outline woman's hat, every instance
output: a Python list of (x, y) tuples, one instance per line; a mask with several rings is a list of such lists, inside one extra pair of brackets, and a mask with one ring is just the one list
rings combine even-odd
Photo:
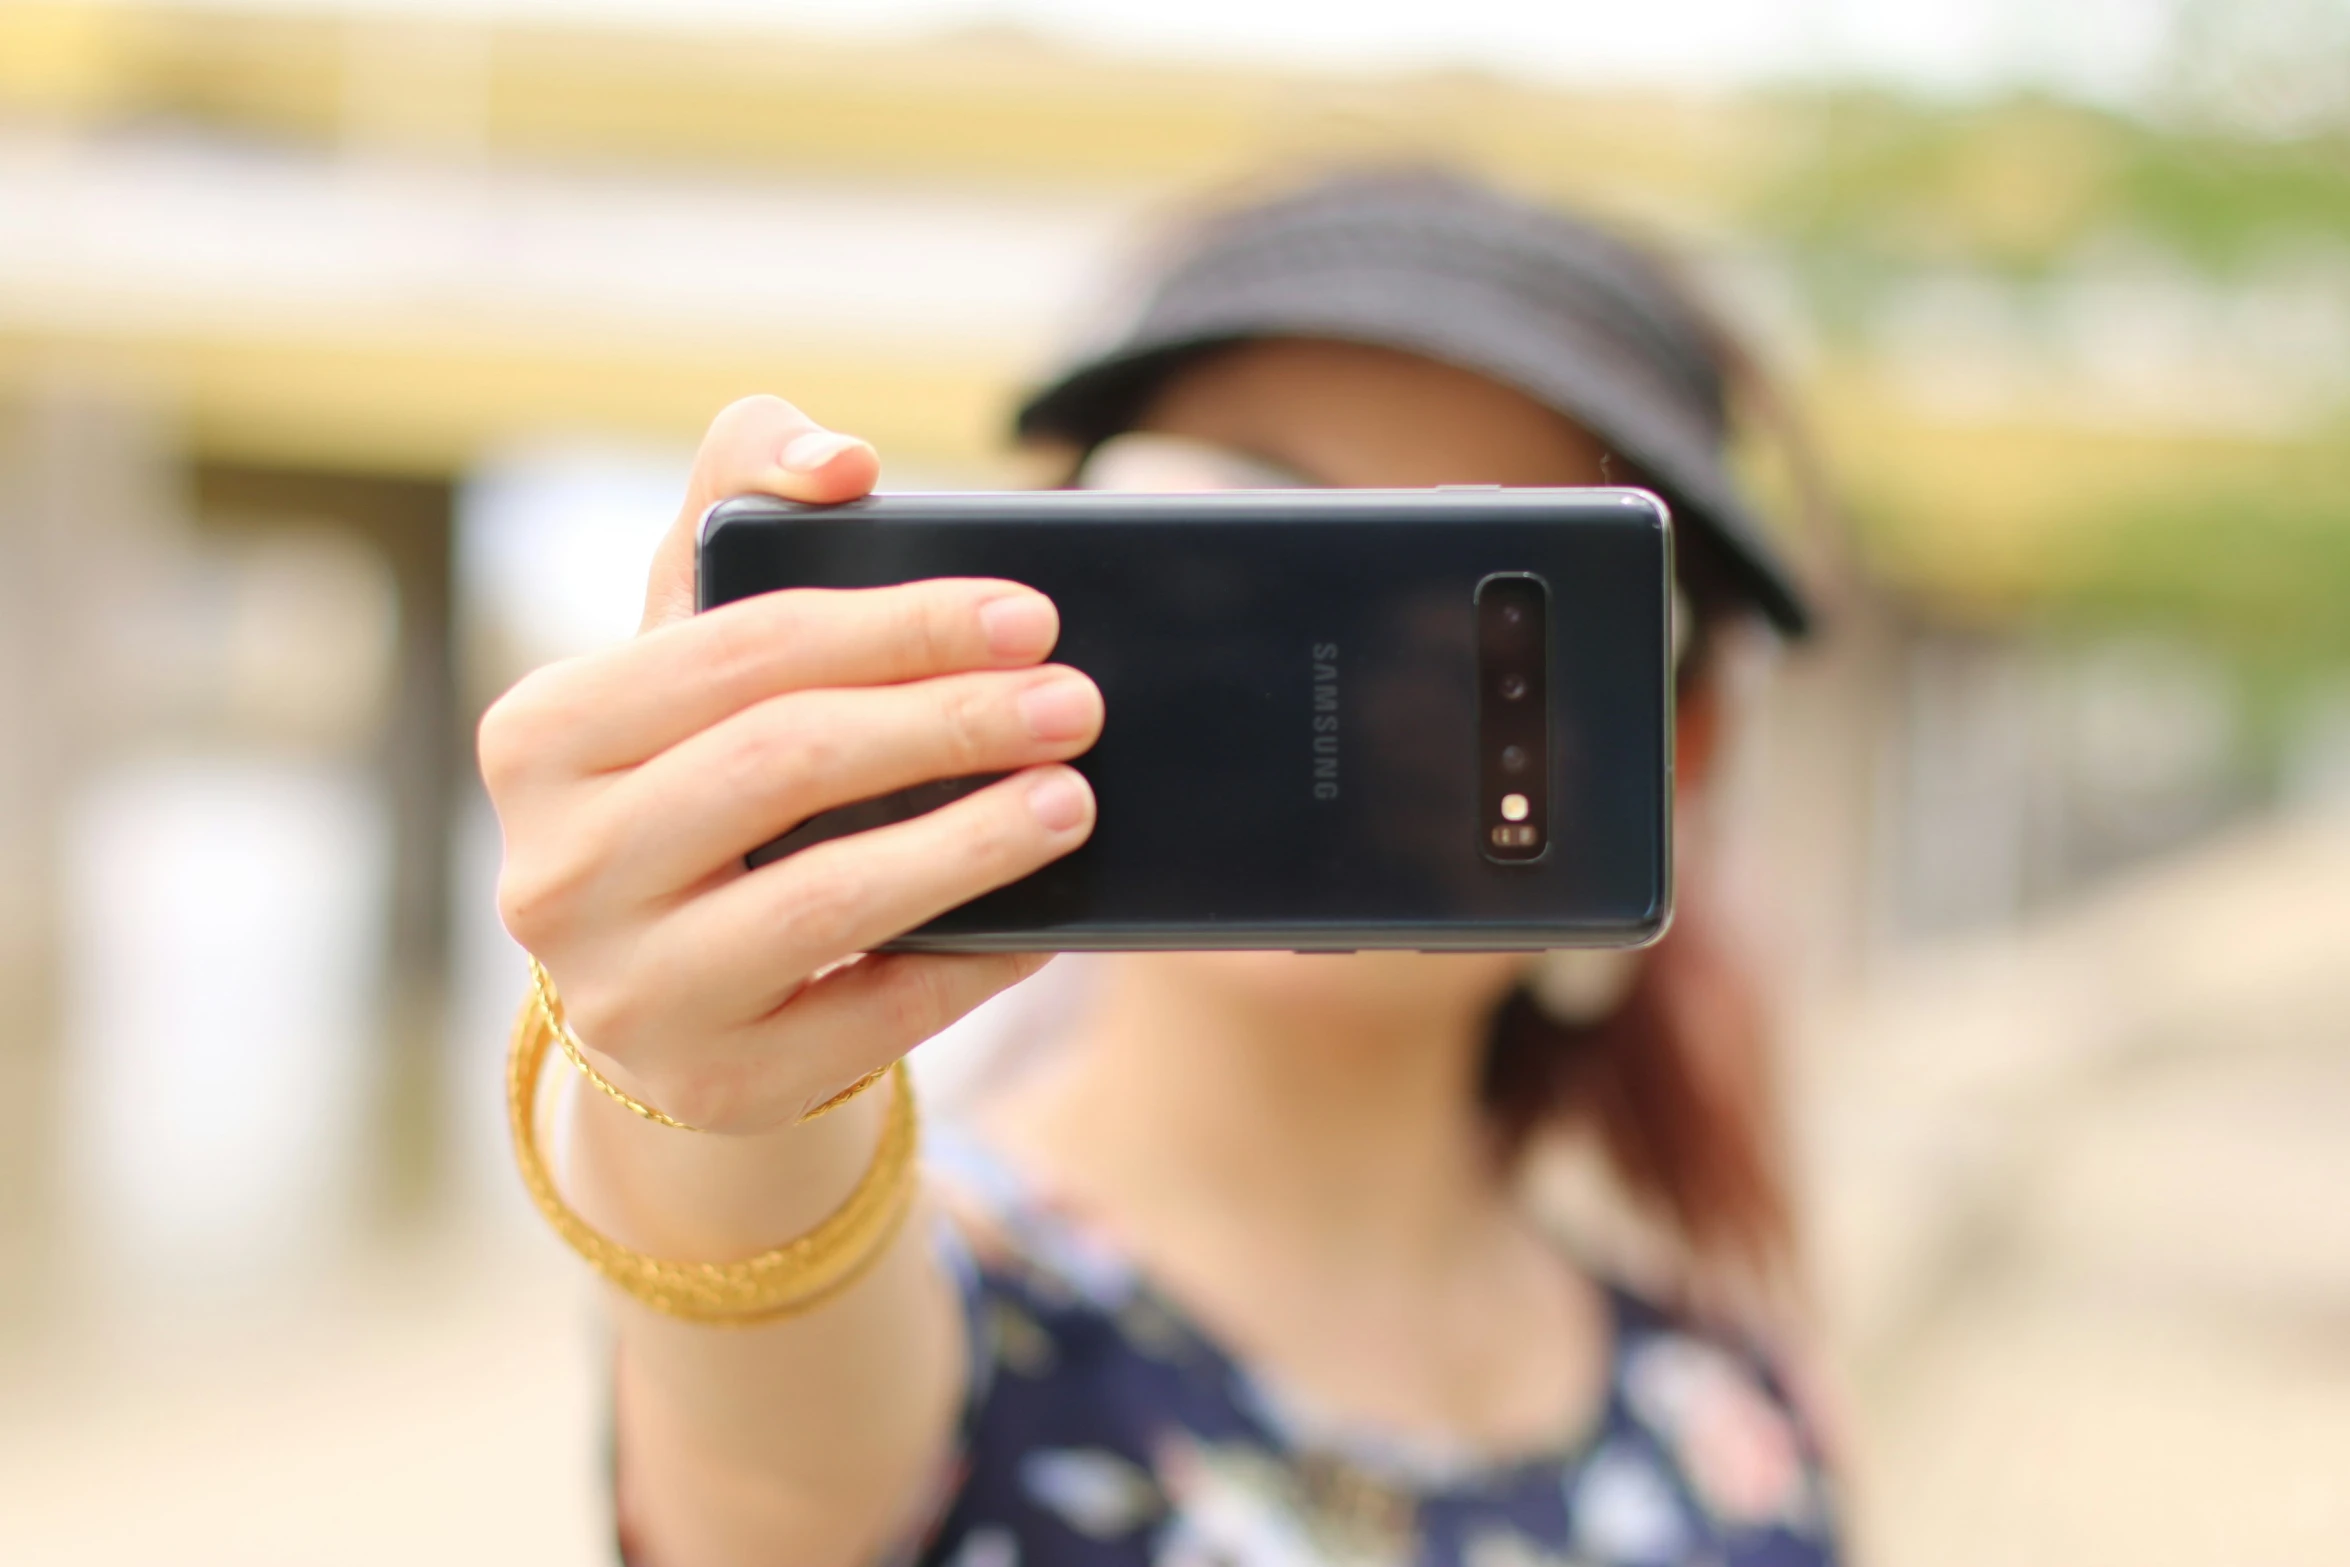
[(1218, 345), (1271, 336), (1343, 340), (1412, 352), (1513, 386), (1581, 426), (1638, 468), (1672, 506), (1681, 526), (1699, 528), (1717, 545), (1734, 584), (1785, 634), (1802, 635), (1812, 618), (1791, 576), (1731, 478), (1724, 457), (1729, 418), (1722, 370), (1706, 325), (1649, 256), (1590, 224), (1442, 173), (1350, 174), (1216, 220), (1159, 280), (1135, 319), (1112, 345), (1037, 392), (1017, 414), (1022, 437), (1065, 439), (1086, 449), (1130, 428), (1168, 372), (1195, 354)]

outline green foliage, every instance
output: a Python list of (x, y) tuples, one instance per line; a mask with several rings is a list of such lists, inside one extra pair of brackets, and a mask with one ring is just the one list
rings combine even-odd
[(2350, 133), (2282, 141), (2161, 127), (2105, 111), (2027, 94), (1971, 108), (1925, 103), (1877, 92), (1848, 91), (1780, 100), (1791, 125), (1790, 154), (1754, 192), (1747, 219), (1803, 257), (1861, 259), (1895, 270), (1925, 265), (1966, 265), (2025, 275), (2061, 264), (2089, 243), (2118, 235), (2168, 248), (2199, 268), (2220, 273), (2283, 251), (2350, 246)]
[(2127, 216), (2134, 231), (2166, 244), (2209, 271), (2231, 270), (2267, 255), (2319, 245), (2350, 252), (2350, 136), (2284, 143), (2165, 137), (2137, 131), (2115, 179), (2116, 209)]
[[(1788, 151), (1754, 192), (1745, 221), (1780, 247), (1820, 328), (1865, 364), (1882, 351), (1871, 319), (1896, 288), (1926, 272), (1946, 270), (2019, 285), (2015, 298), (2033, 300), (2038, 279), (2163, 256), (2220, 290), (2275, 265), (2350, 267), (2350, 128), (2286, 139), (2167, 124), (2028, 94), (1971, 106), (1903, 99), (1883, 92), (1842, 91), (1782, 97)], [(2034, 576), (2020, 609), (2071, 625), (2146, 626), (2190, 634), (2226, 655), (2256, 686), (2282, 691), (2313, 669), (2350, 667), (2350, 428), (2291, 445), (2249, 440), (2155, 494), (2124, 482), (2105, 515), (2065, 519), (2066, 546)], [(1883, 549), (1899, 554), (1904, 534), (1900, 494), (1872, 496)], [(2068, 462), (2059, 445), (2018, 461)]]
[(2339, 441), (2284, 455), (2266, 470), (2232, 469), (2193, 489), (2135, 506), (2082, 529), (2050, 586), (2052, 606), (2085, 617), (2182, 629), (2237, 657), (2250, 668), (2273, 671), (2350, 664), (2350, 430)]

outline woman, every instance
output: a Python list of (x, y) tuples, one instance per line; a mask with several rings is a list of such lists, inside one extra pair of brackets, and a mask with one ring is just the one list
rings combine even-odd
[[(575, 1096), (567, 1168), (544, 1202), (617, 1291), (616, 1491), (626, 1555), (646, 1567), (927, 1561), (968, 1567), (1348, 1563), (1822, 1563), (1834, 1553), (1816, 1447), (1763, 1354), (1594, 1275), (1531, 1221), (1516, 1176), (1538, 1133), (1579, 1117), (1697, 1266), (1780, 1277), (1788, 1245), (1746, 1008), (1695, 939), (1702, 909), (1624, 971), (1510, 955), (1150, 954), (1109, 958), (1065, 1048), (995, 1097), (976, 1137), (934, 1148), (925, 1222), (893, 1223), (911, 1118), (894, 1059), (1041, 964), (1041, 957), (854, 955), (1083, 843), (1095, 804), (1071, 767), (1103, 723), (1099, 692), (1049, 657), (1054, 607), (1016, 584), (948, 580), (859, 593), (787, 592), (691, 617), (693, 531), (708, 504), (741, 491), (836, 502), (875, 482), (874, 450), (764, 398), (728, 408), (706, 438), (679, 519), (656, 556), (639, 638), (526, 678), (483, 722), (481, 760), (507, 836), (501, 911), (568, 1011), (566, 1046), (600, 1092)], [(1171, 265), (1128, 336), (1029, 404), (1022, 433), (1074, 450), (1090, 483), (1142, 452), (1323, 485), (1650, 483), (1676, 504), (1688, 629), (1680, 675), (1680, 788), (1701, 794), (1715, 757), (1717, 632), (1743, 618), (1799, 632), (1804, 612), (1723, 472), (1725, 351), (1652, 262), (1592, 229), (1451, 179), (1422, 174), (1342, 177), (1220, 219)], [(1004, 779), (928, 816), (743, 871), (742, 854), (818, 810), (930, 778), (992, 771)]]

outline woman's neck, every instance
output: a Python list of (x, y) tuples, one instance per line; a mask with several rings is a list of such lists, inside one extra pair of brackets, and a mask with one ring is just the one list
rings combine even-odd
[(1233, 1220), (1350, 1269), (1432, 1264), (1505, 1206), (1476, 1100), (1485, 1016), (1475, 1001), (1347, 1010), (1272, 1005), (1251, 988), (1202, 981), (1182, 965), (1139, 958), (1113, 961), (1065, 1065), (1010, 1107), (1011, 1128), (1061, 1185), (1127, 1227), (1190, 1229), (1194, 1222)]
[(1602, 1381), (1604, 1317), (1596, 1296), (1518, 1214), (1493, 1160), (1476, 1099), (1486, 1000), (1460, 988), (1385, 969), (1352, 1003), (1289, 1004), (1192, 963), (1136, 958), (1110, 964), (1100, 998), (1061, 1066), (1007, 1099), (999, 1130), (1044, 1179), (1110, 1232), (1151, 1278), (1257, 1370), (1326, 1412), (1398, 1431), (1442, 1435), (1502, 1454), (1534, 1450), (1587, 1422)]

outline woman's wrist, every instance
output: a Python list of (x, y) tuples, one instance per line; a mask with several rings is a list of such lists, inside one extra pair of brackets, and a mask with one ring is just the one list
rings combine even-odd
[(569, 1095), (567, 1149), (557, 1176), (564, 1194), (587, 1222), (622, 1245), (652, 1256), (720, 1264), (754, 1256), (809, 1232), (839, 1208), (872, 1163), (897, 1089), (884, 1085), (817, 1119), (758, 1133), (714, 1136), (683, 1132), (648, 1122), (602, 1094), (583, 1091)]

